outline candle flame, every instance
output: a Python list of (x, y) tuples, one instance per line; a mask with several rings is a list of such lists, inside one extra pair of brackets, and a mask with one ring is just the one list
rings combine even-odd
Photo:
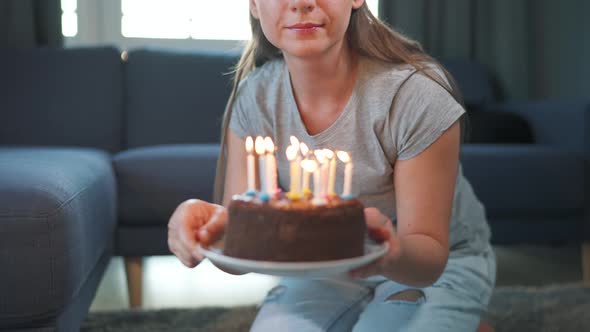
[(314, 150), (314, 154), (317, 160), (320, 164), (324, 164), (327, 160), (324, 150)]
[(267, 152), (270, 153), (274, 153), (275, 148), (274, 144), (272, 140), (269, 136), (268, 136), (264, 138), (264, 146)]
[(260, 136), (257, 136), (255, 142), (255, 150), (258, 155), (262, 155), (265, 153), (264, 138)]
[(247, 153), (251, 153), (253, 149), (254, 145), (254, 142), (251, 136), (246, 137), (245, 146)]
[(295, 146), (291, 145), (287, 147), (286, 152), (287, 159), (290, 161), (294, 160), (296, 158), (298, 150)]
[(301, 166), (306, 172), (311, 173), (312, 173), (317, 169), (318, 165), (316, 161), (314, 160), (308, 159), (306, 159), (300, 162)]
[(330, 159), (334, 158), (334, 152), (332, 150), (328, 149), (324, 149), (324, 154), (327, 159), (332, 160)]
[(309, 150), (308, 146), (305, 143), (301, 142), (300, 145), (300, 149), (303, 156), (306, 156), (308, 154)]
[(345, 151), (337, 151), (337, 156), (342, 162), (346, 163), (350, 162), (351, 159), (349, 154)]
[(296, 150), (298, 150), (300, 145), (300, 141), (294, 136), (290, 136), (290, 140), (291, 144), (292, 145), (294, 146)]

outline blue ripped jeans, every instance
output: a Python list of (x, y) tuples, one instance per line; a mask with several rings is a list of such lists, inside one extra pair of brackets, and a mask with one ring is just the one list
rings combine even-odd
[[(495, 284), (496, 264), (494, 252), (491, 247), (482, 254), (450, 258), (442, 275), (432, 286), (418, 289), (403, 285), (386, 279), (378, 281), (355, 281), (348, 279), (286, 279), (271, 291), (263, 303), (250, 331), (341, 332), (345, 331), (362, 332), (398, 331), (441, 332), (474, 332), (478, 327), (481, 315), (486, 309)], [(393, 300), (389, 297), (406, 290), (418, 290), (422, 296), (416, 301)]]

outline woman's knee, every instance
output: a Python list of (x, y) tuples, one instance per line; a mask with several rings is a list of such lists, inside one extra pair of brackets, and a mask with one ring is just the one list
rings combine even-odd
[(263, 302), (253, 325), (251, 331), (346, 331), (350, 331), (351, 326), (356, 322), (361, 311), (372, 296), (372, 292), (370, 288), (349, 283), (345, 283), (337, 281), (325, 280), (321, 281), (297, 282), (286, 282), (272, 289)]

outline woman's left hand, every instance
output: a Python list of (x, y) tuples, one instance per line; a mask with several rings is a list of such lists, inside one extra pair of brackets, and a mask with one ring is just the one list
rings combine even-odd
[(380, 243), (387, 242), (389, 246), (388, 250), (385, 254), (375, 261), (359, 268), (350, 271), (349, 276), (353, 278), (365, 278), (374, 275), (387, 275), (393, 264), (398, 260), (401, 255), (401, 248), (399, 238), (392, 222), (388, 217), (383, 214), (376, 208), (365, 208), (364, 213), (369, 235), (373, 239)]

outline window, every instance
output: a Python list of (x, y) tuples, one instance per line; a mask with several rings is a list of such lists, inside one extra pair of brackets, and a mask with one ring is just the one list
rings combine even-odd
[[(240, 41), (249, 39), (251, 35), (249, 24), (248, 0), (111, 0), (107, 1), (87, 0), (61, 0), (62, 8), (62, 30), (66, 40), (66, 45), (93, 44), (114, 44), (122, 48), (142, 46), (166, 46), (186, 48), (205, 47), (223, 49), (233, 48), (240, 45)], [(378, 14), (378, 0), (365, 0), (373, 13)]]
[(78, 26), (77, 5), (77, 0), (61, 0), (62, 18), (62, 34), (66, 37), (73, 37), (77, 35), (78, 31)]
[(248, 0), (217, 0), (213, 1), (185, 0), (122, 0), (122, 33), (124, 37), (148, 38), (187, 39), (185, 38), (216, 40), (245, 40), (250, 38), (248, 7)]
[[(122, 0), (122, 35), (126, 37), (184, 39), (188, 38), (197, 39), (222, 40), (248, 40), (251, 36), (249, 25), (248, 0), (217, 0), (213, 1), (201, 0)], [(374, 13), (378, 12), (378, 0), (369, 0), (368, 4)]]

